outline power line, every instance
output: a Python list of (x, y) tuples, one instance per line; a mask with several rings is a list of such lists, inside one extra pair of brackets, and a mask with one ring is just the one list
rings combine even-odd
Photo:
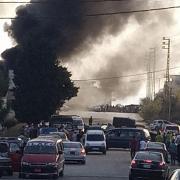
[[(147, 12), (158, 11), (168, 10), (175, 9), (179, 9), (180, 7), (180, 5), (176, 6), (165, 7), (159, 8), (154, 8), (146, 9), (138, 10), (122, 11), (113, 12), (101, 13), (87, 14), (83, 15), (86, 17), (90, 17), (105, 16), (109, 16), (123, 14), (139, 13)], [(0, 19), (6, 20), (7, 19), (16, 19), (25, 18), (22, 16), (18, 16), (20, 17), (0, 17)], [(44, 19), (55, 19), (60, 17), (39, 17), (41, 16), (35, 18)]]
[[(122, 78), (133, 77), (138, 76), (147, 75), (147, 72), (143, 72), (145, 73), (134, 74), (126, 75), (111, 77), (105, 77), (99, 78), (85, 79), (75, 79), (71, 81), (73, 81), (77, 82), (92, 81), (98, 81), (107, 80), (118, 79)], [(155, 73), (166, 71), (166, 69), (160, 69), (162, 70), (158, 70), (150, 72), (151, 73), (157, 72)], [(171, 70), (180, 68), (180, 66), (176, 66), (178, 67), (174, 67), (170, 68)]]

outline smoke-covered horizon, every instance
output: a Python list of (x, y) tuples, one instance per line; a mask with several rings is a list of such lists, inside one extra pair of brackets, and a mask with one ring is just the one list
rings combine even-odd
[[(74, 79), (81, 79), (111, 77), (119, 77), (124, 75), (141, 73), (146, 71), (145, 52), (150, 48), (156, 46), (161, 46), (161, 37), (165, 34), (173, 27), (174, 23), (173, 15), (170, 11), (166, 11), (147, 13), (131, 13), (123, 15), (88, 17), (85, 15), (91, 14), (142, 9), (147, 9), (157, 4), (147, 1), (136, 1), (104, 2), (98, 3), (93, 2), (89, 3), (78, 0), (49, 0), (49, 3), (33, 3), (18, 7), (16, 13), (17, 17), (22, 19), (12, 20), (12, 25), (10, 25), (8, 31), (13, 39), (22, 47), (28, 46), (28, 43), (42, 43), (42, 45), (50, 44), (54, 55), (61, 60), (62, 64), (67, 66), (72, 73)], [(132, 78), (116, 78), (107, 80), (91, 82), (88, 85), (82, 82), (77, 84), (81, 87), (77, 97), (72, 100), (75, 105), (82, 107), (108, 102), (112, 97), (116, 99), (123, 99), (128, 96), (132, 96), (138, 93), (144, 82), (145, 81), (135, 81), (138, 79), (144, 79), (144, 77), (133, 77), (134, 83), (131, 83)], [(166, 65), (161, 63), (160, 58), (156, 64), (163, 67)], [(32, 0), (32, 2), (37, 0)]]

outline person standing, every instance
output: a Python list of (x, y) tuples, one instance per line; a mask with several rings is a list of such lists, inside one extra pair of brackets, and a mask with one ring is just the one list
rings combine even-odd
[(178, 163), (180, 166), (180, 142), (177, 146), (177, 157)]
[(139, 149), (140, 151), (144, 151), (146, 147), (146, 143), (147, 144), (145, 140), (142, 138), (140, 141), (140, 145)]
[(175, 141), (174, 139), (173, 139), (169, 146), (169, 152), (171, 156), (171, 165), (175, 165), (176, 158), (177, 152)]
[(133, 138), (130, 142), (130, 149), (131, 159), (133, 159), (137, 150), (138, 144), (138, 139), (137, 141), (136, 136), (133, 136)]

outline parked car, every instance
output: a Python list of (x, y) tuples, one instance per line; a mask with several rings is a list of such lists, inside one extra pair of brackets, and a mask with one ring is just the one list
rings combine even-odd
[(50, 132), (50, 136), (58, 138), (63, 140), (64, 141), (69, 141), (69, 140), (65, 132)]
[(169, 180), (180, 180), (180, 169), (177, 169), (173, 171), (168, 179)]
[(12, 160), (11, 159), (9, 155), (9, 144), (6, 142), (0, 142), (0, 178), (3, 174), (4, 176), (4, 173), (7, 173), (7, 175), (12, 176), (13, 174)]
[(101, 130), (88, 130), (85, 135), (84, 138), (84, 146), (86, 151), (86, 155), (89, 152), (95, 151), (99, 152), (103, 152), (101, 153), (106, 154), (106, 138), (104, 132)]
[(150, 124), (150, 128), (153, 132), (155, 129), (155, 131), (159, 130), (163, 130), (164, 128), (164, 126), (174, 124), (169, 121), (165, 120), (154, 120), (153, 123)]
[(55, 138), (50, 138), (38, 137), (38, 138), (30, 140), (25, 147), (24, 152), (21, 163), (21, 170), (19, 174), (20, 179), (21, 178), (26, 178), (26, 176), (37, 175), (42, 175), (49, 176), (52, 178), (56, 178), (60, 176), (63, 176), (64, 168), (64, 160), (63, 145), (62, 140)]
[(130, 141), (132, 140), (134, 136), (135, 136), (140, 139), (145, 139), (143, 140), (149, 141), (151, 138), (148, 130), (143, 128), (116, 128), (107, 132), (106, 137), (107, 149), (112, 148), (129, 148)]
[[(4, 148), (0, 150), (5, 151), (6, 151), (6, 156), (8, 159), (9, 157), (11, 161), (12, 171), (13, 172), (19, 172), (21, 165), (21, 160), (23, 152), (23, 144), (22, 140), (15, 137), (1, 137), (0, 140), (0, 147), (2, 144), (2, 148)], [(1, 153), (1, 156), (4, 156), (4, 153)], [(8, 173), (11, 174), (13, 173)], [(6, 145), (6, 149), (5, 147)]]
[(163, 130), (163, 133), (168, 134), (166, 133), (171, 132), (175, 134), (179, 134), (180, 130), (179, 125), (173, 124), (174, 125), (170, 124), (172, 125), (166, 125)]
[(168, 178), (169, 174), (169, 167), (167, 163), (165, 161), (162, 153), (158, 152), (144, 151), (138, 151), (135, 156), (131, 162), (131, 164), (129, 172), (129, 180), (134, 180), (138, 178), (144, 179), (148, 179), (153, 180), (151, 179), (165, 180)]
[(80, 142), (73, 142), (71, 141), (67, 142), (68, 141), (64, 142), (63, 141), (64, 151), (65, 162), (69, 162), (74, 161), (79, 162), (83, 164), (87, 163), (86, 162), (86, 154), (85, 150), (83, 146)]
[(165, 144), (160, 142), (149, 142), (146, 144), (145, 151), (162, 152), (161, 153), (163, 154), (164, 158), (167, 163), (169, 162), (168, 159), (168, 152)]
[(58, 128), (48, 127), (42, 127), (44, 128), (40, 128), (39, 133), (39, 135), (47, 135), (51, 133), (52, 132), (58, 132)]

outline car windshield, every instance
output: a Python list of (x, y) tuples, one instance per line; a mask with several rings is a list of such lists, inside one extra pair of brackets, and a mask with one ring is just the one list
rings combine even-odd
[(40, 130), (40, 134), (50, 134), (50, 132), (57, 132), (58, 131), (57, 128), (41, 128)]
[(24, 151), (25, 154), (52, 154), (56, 153), (56, 148), (55, 143), (49, 142), (29, 142), (25, 148)]
[(83, 125), (82, 120), (78, 119), (74, 119), (73, 121), (73, 125), (80, 126), (82, 126)]
[(63, 142), (64, 148), (82, 148), (82, 145), (79, 143), (64, 143)]
[(104, 136), (101, 134), (88, 134), (87, 137), (87, 141), (104, 141)]
[(147, 146), (147, 148), (158, 149), (163, 149), (163, 144), (155, 143), (148, 143)]
[(148, 153), (144, 152), (140, 152), (136, 154), (135, 159), (138, 160), (149, 160), (161, 162), (162, 161), (162, 157), (160, 153), (152, 152), (146, 152)]

